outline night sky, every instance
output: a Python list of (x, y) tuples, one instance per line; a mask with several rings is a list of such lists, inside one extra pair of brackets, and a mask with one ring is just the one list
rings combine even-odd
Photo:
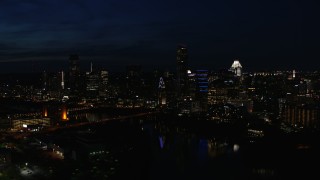
[(197, 68), (205, 67), (212, 70), (230, 67), (234, 58), (238, 58), (246, 70), (292, 69), (311, 70), (319, 69), (320, 12), (316, 0), (212, 0), (208, 1), (184, 0), (0, 0), (0, 71), (41, 71), (45, 69), (52, 70), (62, 69), (67, 63), (69, 54), (78, 53), (82, 62), (83, 71), (88, 61), (93, 61), (111, 70), (124, 70), (124, 66), (130, 64), (141, 64), (145, 69), (166, 68), (174, 70), (177, 44), (182, 43), (188, 45), (190, 66)]

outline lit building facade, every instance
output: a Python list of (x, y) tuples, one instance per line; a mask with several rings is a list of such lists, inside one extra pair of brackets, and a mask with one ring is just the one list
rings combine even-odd
[(242, 75), (242, 66), (239, 61), (240, 60), (234, 60), (234, 61), (230, 69), (233, 73), (234, 71), (234, 75), (238, 77), (241, 77)]
[(159, 91), (158, 94), (158, 103), (160, 107), (162, 107), (166, 106), (166, 96), (165, 85), (164, 81), (162, 77), (161, 76), (159, 80), (158, 91)]
[(17, 129), (16, 130), (24, 128), (30, 128), (31, 126), (48, 127), (52, 124), (51, 123), (50, 118), (35, 118), (31, 119), (16, 119), (12, 120), (12, 125), (13, 129)]
[(306, 105), (302, 104), (300, 105), (287, 103), (284, 107), (283, 114), (283, 118), (285, 122), (294, 126), (301, 127), (315, 128), (319, 128), (320, 111), (320, 107), (316, 105)]
[(99, 92), (99, 96), (103, 97), (107, 97), (108, 93), (107, 94), (108, 84), (108, 79), (109, 81), (108, 76), (109, 78), (108, 73), (108, 71), (104, 70), (101, 70), (100, 73), (100, 77)]
[(98, 73), (93, 71), (94, 72), (87, 72), (86, 75), (86, 85), (87, 97), (90, 98), (96, 98), (98, 96), (99, 88), (99, 75)]
[(200, 109), (200, 111), (205, 111), (207, 110), (208, 100), (208, 88), (209, 90), (208, 83), (208, 70), (196, 70), (197, 90), (196, 88), (196, 100), (199, 101)]

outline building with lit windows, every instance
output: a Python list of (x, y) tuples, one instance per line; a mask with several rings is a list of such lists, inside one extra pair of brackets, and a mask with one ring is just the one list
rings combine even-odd
[(298, 127), (318, 128), (319, 128), (320, 111), (320, 107), (318, 105), (314, 105), (310, 104), (309, 105), (305, 104), (293, 104), (288, 103), (284, 105), (283, 116), (284, 121), (289, 124)]
[(158, 104), (161, 108), (162, 107), (166, 106), (166, 96), (165, 85), (164, 81), (162, 77), (161, 76), (159, 80), (158, 91)]
[(200, 111), (205, 111), (207, 110), (208, 100), (208, 70), (196, 70), (196, 79), (197, 83), (196, 96), (196, 100), (199, 101), (200, 109)]
[(188, 66), (188, 54), (187, 47), (183, 45), (179, 45), (177, 49), (177, 78), (176, 82), (177, 90), (177, 95), (178, 99), (182, 99), (183, 97), (183, 96), (187, 95), (188, 87), (188, 72), (187, 74)]
[(34, 118), (32, 119), (16, 119), (12, 120), (12, 125), (13, 129), (17, 130), (22, 129), (24, 129), (32, 131), (38, 131), (42, 128), (45, 127), (49, 127), (51, 124), (50, 118)]
[(101, 70), (100, 73), (100, 79), (99, 92), (99, 96), (103, 97), (107, 97), (108, 80), (108, 71), (104, 70)]
[(100, 77), (98, 72), (93, 70), (92, 66), (92, 62), (91, 65), (91, 70), (90, 72), (86, 72), (86, 85), (87, 97), (90, 98), (97, 98), (99, 93), (99, 79)]

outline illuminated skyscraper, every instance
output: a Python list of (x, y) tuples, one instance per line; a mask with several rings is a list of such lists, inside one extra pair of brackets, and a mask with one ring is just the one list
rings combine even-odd
[(99, 75), (97, 71), (93, 71), (91, 72), (86, 72), (86, 89), (88, 98), (96, 98), (98, 96), (99, 88)]
[(201, 111), (205, 111), (207, 110), (208, 100), (208, 70), (196, 70), (197, 85), (196, 98), (198, 102), (199, 100), (200, 109)]
[(106, 70), (101, 70), (100, 73), (101, 82), (103, 86), (107, 86), (108, 82), (108, 71)]
[(239, 61), (240, 60), (234, 60), (234, 61), (230, 69), (230, 70), (234, 72), (235, 76), (240, 77), (242, 74), (242, 67)]
[(179, 45), (177, 49), (177, 94), (178, 98), (180, 98), (185, 95), (187, 94), (188, 88), (187, 86), (188, 82), (188, 76), (187, 72), (188, 68), (188, 54), (186, 46), (182, 45)]
[(165, 89), (165, 85), (164, 81), (162, 77), (161, 76), (159, 80), (158, 91), (158, 103), (160, 107), (164, 107), (166, 104), (166, 96)]
[(92, 62), (90, 64), (90, 71), (85, 74), (86, 94), (85, 96), (90, 99), (96, 99), (100, 97), (105, 98), (107, 95), (108, 75), (108, 71), (104, 70), (103, 70), (99, 67), (94, 66)]
[(107, 95), (108, 79), (108, 71), (105, 70), (101, 70), (100, 73), (100, 77), (99, 92), (99, 96), (104, 97), (108, 96)]
[(126, 67), (126, 81), (127, 95), (130, 97), (136, 97), (138, 94), (139, 96), (141, 91), (142, 93), (141, 87), (142, 89), (142, 78), (141, 80), (142, 73), (141, 66), (139, 65), (131, 65)]

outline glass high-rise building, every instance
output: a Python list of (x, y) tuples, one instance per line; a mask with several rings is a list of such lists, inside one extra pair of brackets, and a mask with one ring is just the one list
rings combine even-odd
[(77, 55), (70, 55), (69, 60), (69, 79), (68, 86), (72, 91), (73, 92), (78, 90), (78, 86), (80, 73), (79, 66), (79, 56)]
[(208, 100), (208, 70), (196, 70), (197, 87), (196, 94), (196, 98), (198, 102), (199, 100), (200, 109), (201, 111), (205, 111), (207, 110)]
[(177, 94), (178, 98), (180, 98), (186, 95), (188, 91), (188, 76), (187, 72), (188, 68), (188, 54), (187, 47), (184, 45), (179, 45), (177, 49)]
[(79, 66), (79, 56), (77, 55), (70, 55), (69, 60), (69, 71), (68, 86), (66, 86), (70, 89), (71, 95), (76, 97), (84, 94), (85, 92), (86, 86), (84, 82), (85, 82), (85, 76), (82, 74), (81, 74)]

